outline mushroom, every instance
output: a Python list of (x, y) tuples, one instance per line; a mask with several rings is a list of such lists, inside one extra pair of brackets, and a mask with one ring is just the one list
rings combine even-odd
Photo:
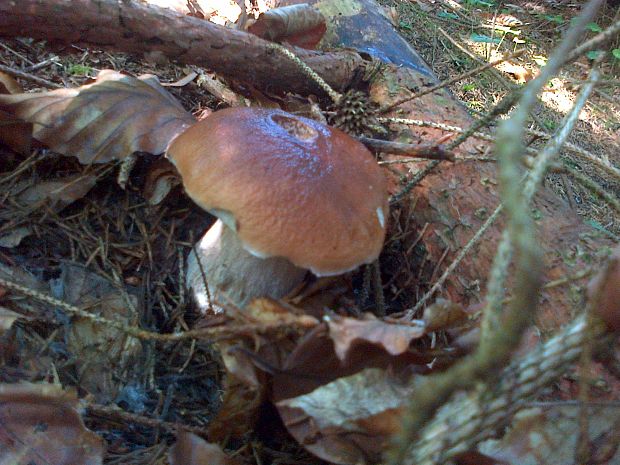
[(202, 311), (209, 307), (205, 283), (213, 300), (221, 305), (230, 302), (242, 309), (252, 298), (264, 296), (282, 298), (302, 282), (308, 270), (318, 276), (339, 275), (374, 261), (380, 253), (385, 236), (388, 208), (386, 179), (371, 153), (359, 142), (340, 130), (280, 110), (236, 107), (218, 111), (189, 128), (171, 143), (166, 154), (180, 173), (186, 192), (198, 205), (219, 218), (198, 243), (188, 259), (187, 283)]

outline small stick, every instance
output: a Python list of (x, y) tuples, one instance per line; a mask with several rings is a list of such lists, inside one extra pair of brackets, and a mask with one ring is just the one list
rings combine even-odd
[(30, 73), (46, 67), (53, 64), (60, 59), (58, 58), (60, 57), (54, 56), (50, 58), (38, 63), (27, 67), (22, 71)]
[(383, 140), (370, 138), (364, 136), (360, 136), (356, 138), (370, 149), (377, 152), (382, 152), (397, 155), (407, 156), (425, 159), (455, 161), (455, 156), (453, 153), (446, 150), (440, 145), (420, 145), (403, 143)]
[(124, 411), (117, 407), (112, 407), (96, 404), (86, 404), (86, 410), (89, 415), (93, 415), (102, 416), (110, 418), (116, 418), (124, 422), (129, 422), (142, 425), (153, 428), (162, 428), (170, 432), (187, 431), (204, 437), (208, 436), (208, 431), (204, 428), (165, 421), (137, 414)]
[(30, 81), (43, 87), (55, 89), (63, 88), (63, 86), (25, 72), (8, 67), (4, 65), (0, 64), (0, 71), (17, 78), (19, 78)]
[(489, 68), (491, 68), (506, 61), (519, 57), (526, 51), (522, 49), (515, 52), (503, 58), (490, 62), (454, 77), (422, 91), (418, 92), (411, 96), (407, 97), (380, 109), (380, 113), (385, 113), (390, 111), (404, 103), (405, 103), (441, 89), (461, 80), (477, 74)]

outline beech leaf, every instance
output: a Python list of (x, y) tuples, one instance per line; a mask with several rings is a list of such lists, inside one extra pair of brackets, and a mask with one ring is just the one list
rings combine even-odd
[(76, 88), (59, 89), (47, 92), (7, 95), (0, 95), (0, 109), (34, 125), (33, 137), (56, 152), (77, 157), (82, 164), (101, 163), (124, 158), (135, 152), (162, 153), (173, 138), (196, 121), (161, 85), (154, 76), (146, 75), (135, 78), (110, 70), (104, 70), (99, 73), (95, 82)]
[(23, 92), (23, 90), (16, 80), (11, 76), (5, 73), (0, 71), (0, 94), (14, 94)]
[(101, 465), (104, 451), (103, 440), (85, 427), (77, 409), (77, 398), (54, 385), (2, 384), (0, 388), (0, 464), (22, 465), (39, 464), (68, 465)]
[(315, 455), (332, 463), (347, 464), (378, 463), (391, 435), (398, 431), (400, 427), (402, 409), (406, 406), (413, 390), (410, 383), (406, 383), (386, 371), (378, 369), (367, 369), (354, 375), (338, 379), (307, 394), (277, 402), (276, 406), (287, 429), (298, 442)]
[(407, 351), (412, 340), (419, 338), (426, 333), (425, 326), (386, 323), (377, 319), (371, 315), (367, 315), (365, 320), (360, 319), (334, 316), (329, 317), (328, 321), (330, 336), (334, 342), (335, 352), (340, 360), (345, 360), (350, 352), (359, 342), (367, 342), (382, 348), (390, 355), (399, 355)]
[(15, 200), (21, 205), (35, 210), (46, 202), (50, 202), (54, 210), (58, 211), (83, 197), (96, 183), (96, 176), (86, 174), (71, 176), (59, 179), (40, 182), (20, 192), (15, 196)]

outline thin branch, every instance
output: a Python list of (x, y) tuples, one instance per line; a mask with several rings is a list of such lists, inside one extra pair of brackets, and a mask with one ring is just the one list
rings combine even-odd
[[(531, 351), (502, 370), (498, 377), (498, 385), (489, 393), (486, 386), (480, 386), (476, 391), (457, 398), (442, 406), (433, 419), (420, 432), (420, 439), (410, 448), (413, 452), (412, 463), (419, 465), (428, 465), (446, 462), (449, 458), (471, 449), (478, 443), (495, 435), (498, 429), (504, 427), (519, 410), (530, 405), (529, 400), (564, 373), (579, 358), (587, 336), (585, 315), (581, 315), (559, 333), (536, 349)], [(601, 337), (604, 333), (602, 325), (594, 327), (592, 337), (603, 343), (608, 339)]]
[(26, 72), (22, 71), (0, 64), (0, 71), (12, 76), (13, 77), (23, 79), (29, 81), (46, 88), (56, 89), (63, 88), (63, 86), (42, 78), (36, 76)]
[[(590, 17), (585, 11), (560, 46), (553, 54), (547, 65), (536, 80), (532, 81), (532, 87), (528, 86), (519, 107), (515, 112), (512, 118), (504, 122), (500, 127), (496, 146), (499, 153), (512, 146), (521, 151), (523, 150), (523, 136), (526, 119), (529, 109), (536, 101), (536, 93), (561, 65), (562, 53), (566, 53), (566, 42), (570, 39), (574, 40), (575, 31), (584, 26)], [(532, 199), (553, 159), (559, 152), (563, 144), (571, 133), (581, 111), (594, 87), (594, 82), (583, 87), (571, 112), (565, 117), (561, 128), (555, 136), (538, 155), (524, 187), (524, 196), (523, 201), (529, 204)], [(504, 297), (504, 282), (512, 253), (508, 234), (504, 231), (498, 247), (498, 252), (493, 264), (488, 285), (487, 300), (487, 306), (481, 326), (482, 330), (481, 340), (484, 340), (486, 334), (492, 334), (495, 328), (500, 325), (503, 318), (501, 311), (501, 303)], [(594, 68), (591, 73), (591, 81), (595, 81), (601, 76)], [(596, 2), (589, 2), (588, 7), (592, 10), (592, 5)]]
[(565, 62), (571, 62), (590, 51), (599, 49), (607, 42), (617, 37), (618, 33), (620, 33), (620, 19), (612, 24), (603, 31), (581, 45), (573, 49), (566, 57)]
[(439, 83), (436, 85), (414, 94), (414, 95), (400, 100), (380, 109), (380, 113), (386, 113), (403, 104), (431, 93), (448, 86), (463, 79), (470, 77), (504, 62), (521, 56), (526, 50), (519, 50), (505, 57), (482, 65), (471, 70)]
[(438, 160), (434, 160), (429, 162), (426, 166), (415, 174), (412, 179), (408, 181), (408, 182), (402, 190), (390, 198), (390, 205), (396, 204), (406, 197), (413, 188), (426, 176), (441, 162)]
[(141, 329), (137, 327), (127, 326), (125, 322), (106, 318), (94, 314), (66, 302), (0, 277), (0, 285), (7, 288), (59, 308), (72, 315), (87, 319), (95, 323), (114, 328), (130, 336), (143, 340), (151, 340), (159, 342), (168, 342), (188, 339), (215, 338), (221, 339), (237, 335), (262, 333), (277, 330), (284, 327), (312, 328), (318, 324), (318, 320), (303, 315), (294, 320), (251, 324), (231, 324), (182, 332), (161, 334)]
[(376, 152), (388, 153), (393, 155), (397, 155), (414, 157), (418, 159), (445, 160), (453, 162), (456, 156), (440, 145), (420, 145), (403, 143), (377, 139), (361, 136), (356, 138), (368, 148)]
[(618, 213), (620, 213), (620, 203), (616, 197), (610, 193), (588, 176), (573, 168), (565, 164), (559, 170), (569, 174), (575, 178), (581, 185), (587, 189), (594, 195), (598, 197), (604, 201)]
[(425, 304), (443, 285), (448, 278), (475, 244), (482, 238), (484, 234), (497, 218), (503, 209), (501, 203), (487, 219), (485, 222), (468, 242), (460, 251), (453, 261), (446, 269), (442, 275), (434, 284), (431, 288), (423, 297), (419, 299), (415, 306), (411, 309), (407, 311), (407, 316), (413, 318), (416, 313), (423, 308)]

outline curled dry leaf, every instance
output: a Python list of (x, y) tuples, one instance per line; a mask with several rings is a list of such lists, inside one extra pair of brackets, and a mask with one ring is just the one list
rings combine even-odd
[(346, 360), (350, 351), (355, 349), (356, 344), (363, 343), (369, 343), (381, 347), (390, 355), (399, 355), (407, 351), (412, 340), (417, 339), (426, 334), (425, 326), (419, 325), (398, 324), (386, 323), (367, 313), (364, 320), (360, 319), (332, 316), (326, 319), (328, 324), (330, 336), (333, 341), (336, 354), (340, 360)]
[(53, 385), (32, 385), (22, 384), (18, 385), (2, 384), (0, 388), (0, 465), (23, 465), (39, 464), (68, 465), (101, 465), (104, 451), (103, 440), (85, 427), (77, 409), (77, 401), (76, 397)]
[(259, 298), (251, 301), (244, 309), (243, 316), (258, 325), (272, 325), (277, 324), (283, 327), (285, 332), (287, 326), (294, 327), (302, 327), (311, 328), (319, 324), (317, 319), (308, 315), (304, 315), (302, 310), (290, 305), (284, 305), (278, 301), (270, 298)]
[(272, 384), (272, 399), (276, 401), (299, 396), (307, 393), (338, 378), (348, 376), (367, 368), (389, 368), (397, 371), (408, 370), (420, 372), (428, 372), (426, 364), (432, 362), (432, 357), (409, 350), (409, 342), (421, 335), (420, 329), (412, 326), (387, 324), (377, 320), (358, 320), (351, 318), (341, 318), (339, 322), (332, 322), (318, 326), (303, 337), (273, 375)]
[[(253, 430), (254, 425), (258, 419), (259, 409), (264, 399), (265, 384), (253, 385), (249, 385), (239, 379), (231, 373), (226, 376), (223, 386), (224, 393), (221, 406), (216, 416), (209, 424), (209, 438), (218, 441), (226, 441), (232, 438), (240, 438), (246, 435)], [(230, 366), (230, 361), (227, 361), (227, 367)]]
[(285, 41), (293, 45), (309, 49), (314, 49), (326, 32), (326, 21), (321, 12), (306, 3), (291, 5), (272, 9), (262, 13), (256, 21), (248, 27), (248, 31), (262, 38), (272, 41)]
[(577, 460), (577, 450), (580, 432), (580, 414), (585, 415), (588, 421), (585, 429), (587, 450), (585, 452), (589, 458), (585, 463), (598, 464), (620, 464), (620, 418), (616, 406), (592, 406), (572, 404), (526, 409), (517, 414), (508, 433), (502, 439), (486, 441), (479, 446), (480, 452), (513, 465), (570, 465), (584, 462)]
[(16, 80), (11, 76), (5, 73), (0, 71), (0, 94), (14, 94), (23, 92), (23, 90)]
[(168, 460), (171, 465), (234, 465), (238, 462), (230, 457), (216, 444), (210, 443), (195, 435), (188, 432), (182, 431), (177, 434), (177, 441), (171, 448), (168, 455)]
[[(198, 86), (205, 89), (210, 93), (221, 101), (231, 106), (245, 106), (245, 101), (244, 97), (236, 93), (213, 73), (202, 72), (197, 80)], [(203, 117), (200, 119), (204, 119), (204, 115)]]
[(173, 188), (181, 183), (180, 178), (173, 164), (164, 158), (159, 158), (148, 168), (143, 193), (144, 197), (150, 205), (159, 205), (164, 199)]
[(0, 109), (34, 125), (33, 137), (57, 152), (77, 157), (82, 164), (101, 163), (117, 159), (123, 159), (134, 152), (163, 153), (171, 140), (196, 121), (159, 83), (153, 76), (146, 75), (135, 78), (108, 69), (100, 72), (95, 82), (77, 88), (63, 89), (39, 93), (0, 95)]
[(294, 398), (278, 401), (276, 406), (288, 430), (298, 442), (315, 455), (330, 462), (340, 464), (352, 464), (377, 463), (391, 435), (398, 431), (401, 419), (400, 415), (413, 391), (412, 384), (398, 378), (386, 370), (374, 369), (366, 369), (354, 375), (341, 378), (320, 387), (309, 393)]

